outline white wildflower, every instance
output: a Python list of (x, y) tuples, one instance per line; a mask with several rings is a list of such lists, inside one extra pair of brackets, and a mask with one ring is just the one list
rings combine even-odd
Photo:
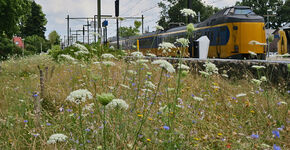
[(167, 88), (168, 92), (174, 91), (176, 89), (174, 88), (169, 88), (168, 86), (168, 90)]
[(193, 10), (189, 9), (184, 9), (180, 10), (181, 14), (185, 16), (189, 16), (194, 17), (196, 16), (196, 14)]
[(148, 92), (152, 93), (152, 90), (148, 89), (141, 89), (141, 91), (145, 92), (143, 93), (148, 93)]
[(47, 140), (47, 144), (56, 144), (58, 142), (63, 142), (67, 140), (65, 139), (69, 138), (65, 135), (63, 134), (54, 134), (50, 136), (48, 142)]
[(251, 54), (249, 55), (256, 56), (258, 55), (254, 52), (251, 51), (247, 51)]
[(172, 63), (171, 65), (168, 61), (164, 60), (156, 60), (152, 62), (152, 64), (156, 64), (160, 66), (162, 68), (166, 70), (171, 73), (174, 73), (175, 71), (174, 66), (173, 68)]
[(261, 80), (253, 79), (252, 78), (251, 82), (259, 86), (261, 85), (262, 81)]
[(108, 67), (117, 65), (113, 62), (109, 61), (104, 61), (101, 63)]
[(158, 49), (163, 51), (163, 53), (171, 52), (172, 50), (172, 49), (176, 48), (174, 44), (167, 42), (162, 42), (161, 44), (160, 42)]
[(137, 72), (133, 70), (129, 70), (127, 71), (129, 74), (136, 75), (137, 73)]
[(94, 103), (90, 103), (92, 104), (88, 104), (84, 106), (83, 111), (92, 111), (93, 109)]
[(139, 58), (143, 58), (144, 56), (142, 52), (137, 52), (139, 51), (131, 53), (132, 56), (135, 57)]
[(110, 49), (115, 49), (115, 47), (114, 46), (110, 46)]
[(88, 49), (83, 45), (76, 43), (72, 45), (77, 48), (81, 51), (88, 51)]
[(230, 77), (226, 74), (222, 74), (223, 77), (227, 78)]
[(182, 70), (189, 70), (191, 68), (188, 66), (183, 64), (179, 65), (181, 64), (178, 64), (178, 70), (180, 68)]
[(67, 60), (71, 61), (75, 61), (75, 59), (69, 55), (68, 55), (63, 54), (59, 56)]
[(287, 105), (287, 103), (283, 101), (280, 102), (278, 104), (282, 105), (281, 104)]
[(194, 96), (193, 99), (197, 101), (203, 101), (203, 98)]
[(261, 43), (257, 41), (253, 40), (251, 41), (247, 44), (252, 45), (268, 45), (265, 43)]
[(156, 27), (155, 25), (156, 30), (163, 30), (165, 29), (161, 26), (157, 25)]
[(106, 108), (109, 109), (117, 109), (126, 110), (130, 107), (129, 106), (124, 100), (120, 99), (113, 99), (110, 103), (106, 105)]
[(130, 89), (130, 87), (126, 85), (122, 84), (120, 84), (120, 86), (126, 89)]
[(260, 80), (264, 82), (268, 81), (266, 80), (268, 79), (264, 76), (262, 76)]
[(200, 73), (206, 77), (211, 75), (207, 72), (203, 71), (199, 71), (199, 73)]
[(102, 56), (101, 57), (105, 59), (116, 59), (114, 55), (107, 53), (109, 54), (102, 54)]
[(159, 108), (159, 112), (164, 113), (168, 112), (169, 110), (167, 105)]
[(145, 81), (144, 85), (145, 83), (145, 87), (149, 88), (154, 89), (156, 88), (156, 84), (155, 86), (151, 81)]
[(148, 63), (150, 61), (148, 60), (142, 59), (138, 59), (136, 62), (140, 64)]
[(176, 43), (180, 43), (182, 46), (183, 47), (188, 47), (189, 45), (189, 40), (184, 38), (178, 38), (180, 39), (176, 39)]
[(146, 55), (150, 57), (156, 57), (156, 55), (151, 53), (147, 53)]
[(70, 95), (65, 99), (72, 102), (73, 102), (77, 104), (81, 104), (79, 103), (84, 102), (88, 99), (92, 99), (93, 97), (91, 92), (90, 92), (86, 89), (80, 89), (75, 91), (74, 91), (70, 93)]
[(238, 94), (237, 93), (236, 97), (243, 97), (247, 95), (248, 94), (242, 93)]
[(78, 55), (89, 54), (89, 52), (87, 51), (78, 51), (73, 54)]
[(267, 67), (263, 66), (253, 65), (252, 68), (254, 68), (258, 70), (261, 69), (265, 69)]
[(210, 62), (206, 62), (204, 65), (205, 68), (206, 66), (206, 72), (207, 72), (211, 75), (213, 73), (218, 74), (218, 69), (215, 64), (214, 64)]

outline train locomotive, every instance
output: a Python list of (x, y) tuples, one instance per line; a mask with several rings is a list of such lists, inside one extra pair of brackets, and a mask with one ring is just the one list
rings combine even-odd
[[(195, 30), (190, 40), (190, 45), (185, 50), (184, 57), (192, 57), (199, 58), (198, 47), (196, 40), (203, 36), (207, 36), (210, 41), (208, 56), (210, 58), (220, 58), (239, 59), (252, 58), (252, 52), (256, 53), (258, 59), (265, 59), (266, 47), (266, 39), (264, 18), (255, 14), (248, 6), (234, 6), (232, 7), (226, 8), (218, 12), (204, 21), (194, 25)], [(152, 53), (158, 56), (177, 56), (180, 52), (180, 46), (174, 42), (179, 38), (188, 38), (189, 36), (185, 25), (180, 27), (176, 27), (165, 31), (157, 31), (143, 34), (143, 35), (120, 39), (120, 44), (123, 50), (136, 51), (137, 41), (139, 45), (139, 50), (145, 54), (148, 53)], [(165, 54), (160, 50), (158, 50), (158, 45), (163, 42), (169, 42), (174, 43), (177, 48), (171, 52)], [(116, 46), (117, 42), (116, 40), (111, 40), (109, 45)]]

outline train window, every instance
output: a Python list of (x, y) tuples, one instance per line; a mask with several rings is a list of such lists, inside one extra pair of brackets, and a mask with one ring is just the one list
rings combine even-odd
[(227, 9), (224, 14), (225, 16), (228, 15), (228, 14), (230, 10), (231, 9)]
[(235, 9), (234, 14), (242, 15), (255, 14), (251, 9)]

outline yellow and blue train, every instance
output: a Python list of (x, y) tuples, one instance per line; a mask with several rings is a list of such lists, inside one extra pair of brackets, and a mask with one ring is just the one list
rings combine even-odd
[[(190, 46), (184, 51), (184, 57), (198, 57), (198, 47), (194, 41), (203, 36), (207, 36), (210, 41), (208, 56), (210, 58), (229, 58), (238, 59), (251, 58), (250, 53), (251, 52), (257, 53), (257, 58), (265, 59), (266, 45), (265, 47), (266, 39), (264, 18), (255, 14), (248, 6), (234, 6), (232, 7), (226, 8), (218, 12), (204, 21), (194, 25), (195, 29), (192, 40), (190, 40)], [(158, 50), (158, 45), (163, 42), (169, 42), (174, 43), (179, 38), (188, 38), (186, 26), (182, 26), (167, 30), (167, 31), (147, 33), (139, 36), (135, 36), (119, 40), (123, 50), (136, 50), (135, 46), (139, 40), (139, 49), (144, 53), (152, 53), (158, 56), (176, 56), (180, 48), (175, 49), (170, 53), (165, 54)], [(116, 45), (116, 41), (114, 40), (109, 43), (114, 46)], [(176, 47), (181, 47), (177, 43)]]

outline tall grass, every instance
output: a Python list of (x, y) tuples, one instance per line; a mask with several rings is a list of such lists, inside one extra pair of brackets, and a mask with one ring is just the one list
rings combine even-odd
[[(184, 78), (178, 72), (170, 73), (149, 62), (142, 65), (134, 63), (127, 63), (123, 60), (114, 60), (115, 66), (105, 66), (101, 63), (83, 63), (79, 62), (75, 64), (66, 62), (56, 63), (48, 56), (42, 55), (19, 59), (12, 59), (1, 63), (2, 69), (0, 76), (0, 149), (7, 149), (117, 149), (254, 149), (272, 149), (274, 144), (284, 149), (289, 149), (289, 93), (278, 93), (276, 88), (263, 85), (259, 87), (251, 83), (250, 79), (242, 79), (238, 81), (232, 81), (215, 74), (209, 78), (205, 78), (198, 74), (187, 74)], [(42, 102), (41, 128), (37, 128), (34, 112), (33, 93), (40, 91), (39, 76), (37, 65), (55, 68), (50, 78), (45, 81), (45, 95)], [(96, 94), (111, 93), (117, 98), (125, 100), (129, 106), (128, 110), (113, 109), (107, 111), (96, 99)], [(87, 101), (81, 105), (73, 104), (65, 100), (73, 90), (86, 89), (93, 93), (94, 98)], [(47, 144), (50, 135), (60, 132), (68, 137), (66, 141), (53, 144)], [(144, 81), (150, 81), (156, 85), (156, 89), (149, 89), (145, 86)], [(279, 137), (274, 137), (272, 131), (279, 131)], [(176, 110), (164, 108), (170, 104)], [(138, 74), (132, 74), (127, 71), (132, 70)], [(198, 101), (195, 97), (201, 97), (203, 101)], [(93, 107), (89, 109), (88, 105), (93, 103)], [(180, 90), (176, 92), (178, 86)], [(175, 92), (170, 89), (174, 88)]]

